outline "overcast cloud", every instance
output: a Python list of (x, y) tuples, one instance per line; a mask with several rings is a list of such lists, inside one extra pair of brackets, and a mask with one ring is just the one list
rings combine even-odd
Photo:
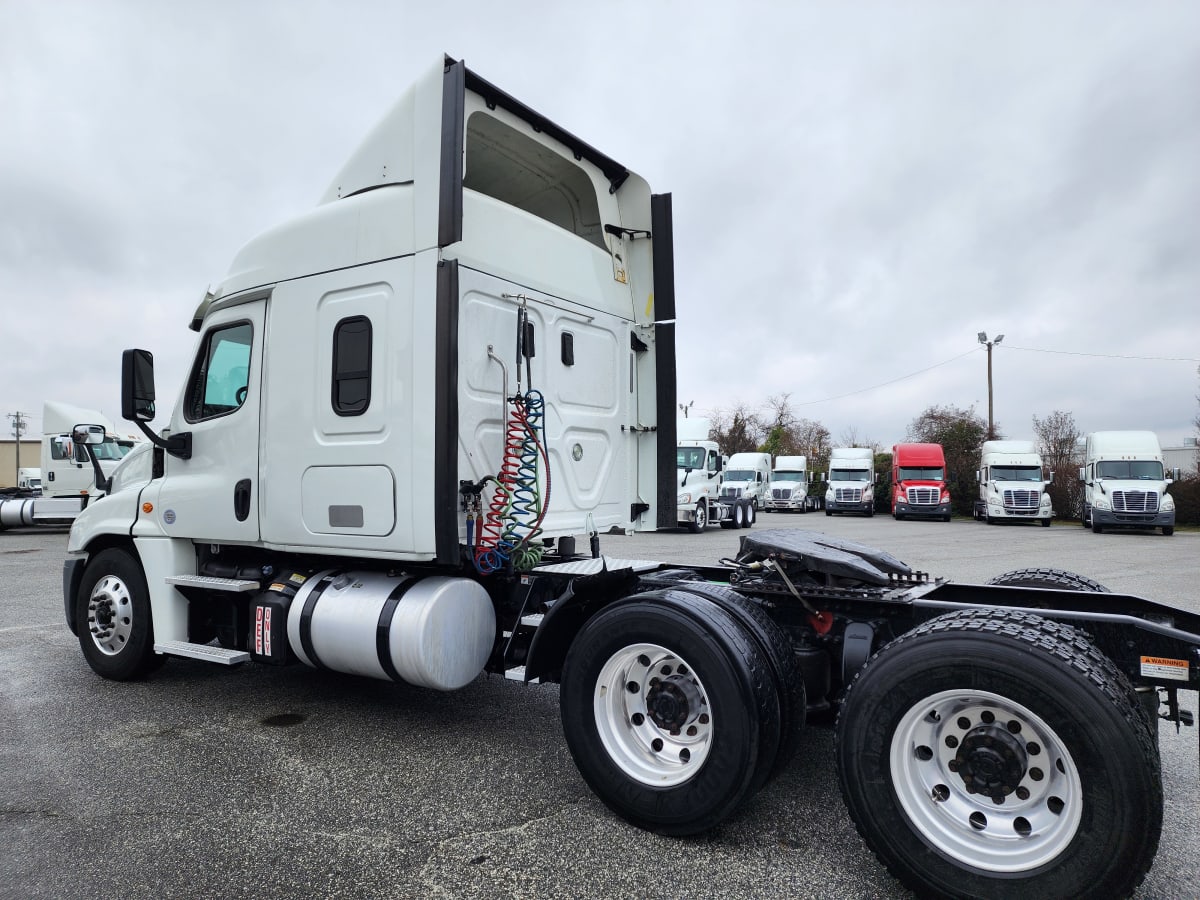
[(1008, 438), (1032, 437), (1031, 416), (1068, 410), (1081, 430), (1149, 428), (1173, 444), (1195, 433), (1200, 339), (1200, 3), (816, 3), (420, 3), (210, 2), (200, 3), (0, 1), (0, 409), (30, 413), (35, 433), (47, 398), (119, 413), (119, 351), (137, 345), (156, 352), (161, 407), (173, 403), (196, 336), (185, 327), (208, 285), (219, 282), (238, 248), (257, 233), (313, 206), (359, 140), (407, 86), (446, 52), (674, 196), (679, 398), (701, 412), (788, 393), (797, 412), (830, 428), (890, 445), (928, 405), (954, 404), (987, 415), (986, 355), (975, 333), (1005, 334), (994, 355), (996, 421)]

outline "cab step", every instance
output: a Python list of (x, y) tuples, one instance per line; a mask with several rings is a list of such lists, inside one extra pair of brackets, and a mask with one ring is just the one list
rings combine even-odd
[(260, 583), (250, 580), (235, 579), (198, 575), (173, 575), (165, 578), (166, 584), (228, 592), (247, 592), (260, 590)]
[(536, 678), (526, 681), (526, 666), (516, 666), (505, 670), (504, 677), (508, 680), (512, 680), (530, 684), (539, 684), (541, 680)]
[(155, 643), (153, 648), (156, 653), (172, 656), (186, 657), (224, 665), (235, 665), (251, 661), (251, 655), (245, 651), (234, 650), (206, 644), (199, 644), (182, 641), (165, 641)]

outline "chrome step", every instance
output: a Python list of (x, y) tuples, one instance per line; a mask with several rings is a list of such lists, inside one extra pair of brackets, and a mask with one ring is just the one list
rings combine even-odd
[(245, 651), (234, 650), (212, 645), (191, 643), (183, 641), (155, 642), (153, 649), (156, 653), (191, 658), (224, 665), (233, 665), (250, 661), (251, 657), (249, 653)]
[(520, 624), (525, 626), (536, 627), (540, 625), (544, 618), (544, 614), (540, 613), (533, 614), (529, 614), (521, 617)]
[(173, 575), (165, 578), (166, 584), (194, 587), (227, 592), (246, 592), (259, 590), (260, 586), (256, 581), (197, 575)]

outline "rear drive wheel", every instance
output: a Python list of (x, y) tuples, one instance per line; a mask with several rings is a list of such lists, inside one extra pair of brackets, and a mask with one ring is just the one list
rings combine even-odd
[(137, 560), (125, 550), (112, 548), (101, 552), (88, 562), (76, 601), (75, 616), (81, 650), (90, 667), (99, 675), (114, 680), (129, 680), (145, 675), (166, 660), (153, 652), (153, 632), (149, 596), (144, 574)]
[(1075, 628), (1022, 612), (974, 609), (934, 619), (887, 645), (863, 668), (849, 690), (838, 723), (836, 755), (841, 789), (860, 833), (886, 866), (918, 895), (931, 897), (1126, 896), (1142, 881), (1158, 846), (1163, 804), (1159, 757), (1144, 709), (1125, 675)]
[(674, 590), (631, 597), (607, 607), (588, 621), (572, 643), (564, 664), (560, 701), (564, 735), (582, 776), (606, 805), (633, 824), (664, 834), (685, 835), (707, 830), (728, 817), (752, 793), (761, 769), (769, 772), (779, 748), (779, 697), (769, 665), (758, 645), (730, 615), (710, 601)]
[(1093, 579), (1065, 570), (1054, 568), (1024, 568), (1007, 572), (990, 579), (986, 584), (1106, 593), (1110, 592), (1108, 588)]
[(746, 528), (752, 528), (755, 522), (757, 514), (754, 505), (748, 505), (746, 511), (744, 526)]

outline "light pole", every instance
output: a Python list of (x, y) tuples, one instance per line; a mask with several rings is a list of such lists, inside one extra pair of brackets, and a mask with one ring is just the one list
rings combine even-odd
[(988, 393), (988, 440), (995, 439), (994, 417), (993, 410), (992, 346), (1002, 342), (1004, 334), (997, 335), (994, 340), (988, 340), (986, 332), (978, 332), (978, 338), (979, 342), (986, 345), (987, 353)]
[(683, 413), (685, 419), (688, 418), (688, 412), (690, 408), (694, 405), (694, 400), (687, 403), (688, 404), (680, 403), (678, 404), (679, 408)]

